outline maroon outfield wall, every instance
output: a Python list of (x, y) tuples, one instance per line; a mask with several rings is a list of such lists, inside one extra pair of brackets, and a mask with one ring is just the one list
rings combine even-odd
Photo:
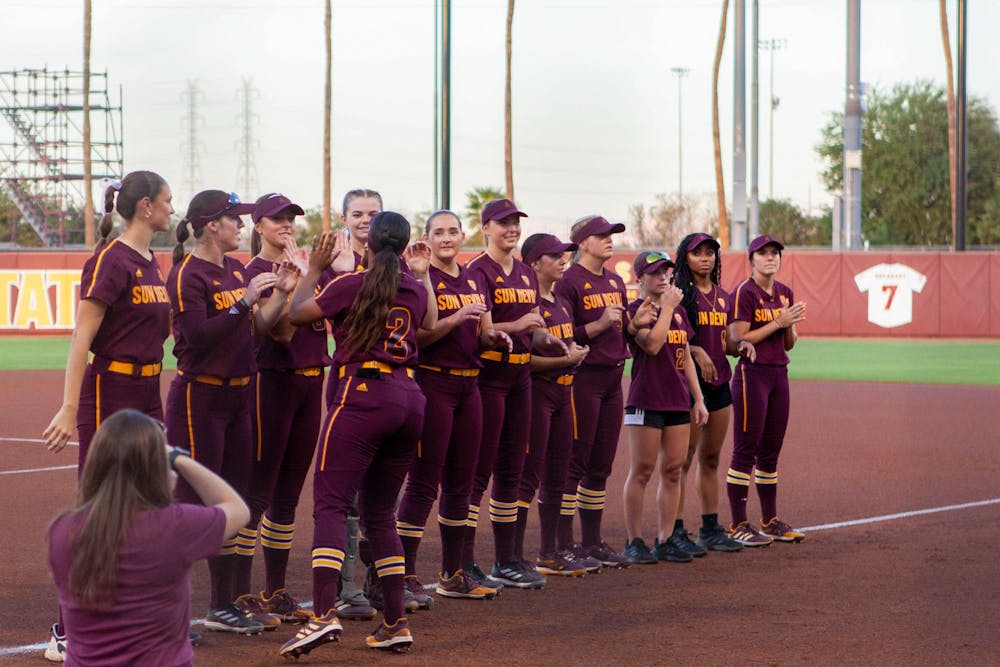
[[(1000, 253), (893, 252), (837, 253), (789, 249), (785, 253), (779, 278), (791, 286), (798, 300), (808, 303), (808, 319), (799, 327), (802, 334), (830, 336), (915, 337), (1000, 337)], [(65, 332), (72, 330), (79, 293), (79, 271), (90, 252), (0, 252), (0, 333)], [(730, 290), (748, 275), (749, 266), (745, 254), (729, 252), (723, 254), (723, 286)], [(608, 264), (631, 284), (631, 252), (619, 252)], [(164, 276), (169, 272), (170, 254), (157, 252)]]

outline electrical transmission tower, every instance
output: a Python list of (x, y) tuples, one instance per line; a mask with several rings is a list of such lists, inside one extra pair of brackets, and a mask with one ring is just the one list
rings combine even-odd
[(189, 201), (199, 190), (201, 177), (199, 159), (203, 146), (198, 138), (198, 129), (204, 125), (204, 119), (198, 112), (199, 102), (203, 100), (203, 94), (196, 80), (188, 80), (186, 89), (181, 93), (181, 100), (187, 111), (186, 116), (182, 119), (181, 124), (185, 132), (185, 138), (182, 148), (182, 152), (184, 156), (185, 192)]
[[(83, 189), (85, 160), (83, 134), (84, 73), (80, 71), (41, 69), (0, 71), (0, 139), (0, 188), (15, 205), (21, 217), (30, 224), (46, 246), (82, 245), (85, 241), (82, 222), (85, 194)], [(112, 105), (107, 72), (90, 74), (89, 106), (92, 116), (90, 158), (92, 178), (121, 178), (123, 169), (121, 90), (118, 105)]]
[(237, 98), (241, 103), (242, 110), (238, 118), (241, 125), (241, 134), (238, 142), (239, 164), (237, 181), (242, 188), (240, 195), (247, 201), (252, 201), (258, 194), (258, 189), (254, 150), (259, 146), (259, 142), (254, 138), (254, 127), (259, 119), (252, 109), (253, 100), (260, 95), (253, 85), (252, 78), (244, 78), (242, 87), (237, 93)]

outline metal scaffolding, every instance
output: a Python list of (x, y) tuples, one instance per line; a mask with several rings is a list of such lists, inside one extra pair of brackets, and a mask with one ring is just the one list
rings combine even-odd
[[(84, 73), (70, 69), (52, 70), (47, 68), (0, 71), (0, 115), (5, 123), (0, 123), (0, 188), (15, 204), (26, 222), (32, 226), (46, 246), (82, 246), (84, 237), (83, 212), (85, 202), (83, 120)], [(92, 178), (120, 178), (123, 172), (122, 112), (120, 87), (117, 106), (112, 104), (106, 72), (91, 74), (90, 90)], [(104, 203), (95, 201), (95, 208), (100, 211)]]

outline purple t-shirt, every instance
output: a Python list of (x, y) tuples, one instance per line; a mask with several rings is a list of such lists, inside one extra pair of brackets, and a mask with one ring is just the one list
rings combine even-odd
[(249, 309), (240, 302), (246, 292), (244, 277), (245, 268), (238, 260), (225, 255), (223, 267), (190, 254), (172, 268), (168, 276), (167, 287), (173, 309), (174, 354), (177, 358), (178, 369), (186, 374), (207, 374), (225, 378), (250, 376), (256, 371), (254, 347), (251, 343), (253, 320)]
[[(268, 335), (261, 338), (255, 338), (257, 365), (262, 370), (289, 370), (329, 366), (331, 362), (328, 352), (326, 321), (320, 320), (309, 325), (296, 327), (290, 342), (286, 343), (278, 341)], [(251, 259), (246, 266), (245, 277), (247, 284), (254, 277), (262, 273), (278, 271), (279, 264), (268, 261), (257, 256)], [(333, 271), (328, 268), (322, 273), (315, 290), (316, 295), (334, 276)], [(261, 294), (263, 298), (271, 298), (274, 289), (270, 289)]]
[[(553, 294), (554, 300), (550, 301), (539, 295), (539, 306), (540, 312), (545, 321), (547, 331), (553, 336), (560, 339), (568, 346), (574, 339), (574, 330), (573, 319), (567, 303), (562, 297)], [(575, 373), (575, 365), (541, 372), (535, 374), (553, 377)], [(533, 356), (544, 356), (548, 357), (565, 356), (550, 353), (546, 354), (536, 352)]]
[[(719, 287), (715, 285), (709, 294), (702, 293), (698, 288), (694, 287), (697, 309), (697, 319), (693, 324), (695, 333), (691, 343), (704, 349), (714, 363), (718, 377), (713, 383), (704, 383), (714, 387), (719, 387), (730, 382), (732, 372), (726, 354), (727, 332), (732, 303), (729, 294)], [(701, 378), (700, 369), (696, 363), (696, 370)]]
[(622, 327), (612, 326), (592, 339), (586, 335), (585, 325), (598, 320), (608, 306), (615, 304), (625, 306), (627, 299), (624, 282), (616, 273), (602, 268), (602, 275), (596, 275), (579, 264), (573, 264), (564, 273), (562, 278), (555, 285), (555, 293), (563, 297), (569, 305), (575, 323), (575, 338), (579, 345), (590, 345), (590, 351), (583, 363), (589, 366), (616, 366), (630, 356), (623, 332), (628, 320), (623, 318)]
[[(493, 322), (513, 322), (532, 311), (538, 304), (537, 279), (532, 269), (515, 258), (510, 275), (506, 274), (501, 266), (484, 251), (468, 261), (466, 267), (483, 282), (487, 289), (487, 304), (491, 311)], [(513, 344), (513, 353), (526, 353), (531, 352), (532, 332), (529, 328), (521, 332), (510, 334)]]
[[(733, 302), (733, 321), (741, 321), (750, 323), (750, 331), (759, 329), (775, 319), (783, 309), (794, 304), (793, 292), (789, 287), (777, 281), (773, 282), (773, 295), (768, 294), (749, 277), (737, 287), (732, 296)], [(778, 329), (756, 345), (756, 364), (785, 366), (790, 362), (784, 346), (784, 329)], [(744, 359), (740, 363), (749, 363)]]
[(346, 364), (373, 360), (396, 365), (414, 366), (417, 362), (417, 348), (416, 333), (427, 312), (427, 291), (422, 282), (408, 274), (401, 273), (396, 298), (387, 316), (385, 325), (376, 341), (368, 351), (351, 350), (346, 343), (347, 328), (345, 320), (364, 279), (365, 271), (340, 275), (328, 284), (315, 299), (324, 316), (331, 322), (335, 343), (334, 363), (338, 368)]
[[(479, 368), (483, 365), (479, 357), (479, 321), (469, 320), (453, 328), (442, 338), (430, 345), (419, 349), (419, 362), (424, 364), (457, 369)], [(474, 303), (486, 304), (486, 288), (480, 276), (460, 266), (459, 276), (455, 277), (431, 265), (429, 269), (429, 275), (435, 294), (439, 320), (452, 315), (467, 304)]]
[(141, 364), (160, 363), (163, 357), (163, 344), (170, 332), (170, 302), (156, 257), (147, 259), (130, 247), (116, 239), (112, 241), (84, 264), (81, 279), (81, 298), (98, 300), (108, 306), (101, 324), (90, 348), (94, 354), (108, 359)]
[(73, 535), (81, 524), (81, 516), (65, 516), (50, 525), (49, 565), (58, 593), (60, 607), (68, 636), (67, 665), (114, 667), (132, 665), (170, 666), (193, 664), (193, 653), (188, 636), (191, 613), (191, 587), (187, 573), (194, 562), (218, 552), (224, 540), (225, 514), (219, 508), (182, 504), (173, 504), (165, 508), (142, 510), (137, 513), (118, 553), (115, 600), (107, 610), (95, 611), (82, 608), (74, 600), (69, 589), (69, 574), (74, 551)]
[[(683, 307), (678, 306), (668, 315), (671, 319), (666, 342), (655, 357), (649, 356), (631, 336), (628, 342), (634, 356), (631, 374), (631, 381), (626, 405), (645, 410), (670, 411), (688, 411), (691, 407), (689, 389), (684, 371), (685, 349), (693, 331)], [(642, 301), (638, 299), (627, 306), (630, 316), (634, 316)]]

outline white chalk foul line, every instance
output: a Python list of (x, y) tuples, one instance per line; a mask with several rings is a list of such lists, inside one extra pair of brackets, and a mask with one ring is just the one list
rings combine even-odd
[[(807, 527), (802, 528), (803, 531), (819, 531), (888, 521), (929, 514), (1000, 504), (1000, 497), (986, 500), (938, 507), (853, 520)], [(35, 644), (4, 648), (0, 648), (0, 657), (45, 650), (49, 643)], [(197, 625), (202, 621), (195, 619), (190, 624)], [(312, 603), (306, 602), (301, 606), (309, 607)]]
[(11, 475), (31, 473), (56, 471), (73, 469), (77, 469), (78, 465), (74, 464), (72, 465), (58, 466), (41, 468), (23, 469), (4, 471), (0, 471), (0, 475)]
[(938, 507), (879, 516), (807, 527), (802, 527), (802, 531), (819, 531), (881, 522), (923, 515), (990, 505), (1000, 504), (1000, 497), (986, 500)]

